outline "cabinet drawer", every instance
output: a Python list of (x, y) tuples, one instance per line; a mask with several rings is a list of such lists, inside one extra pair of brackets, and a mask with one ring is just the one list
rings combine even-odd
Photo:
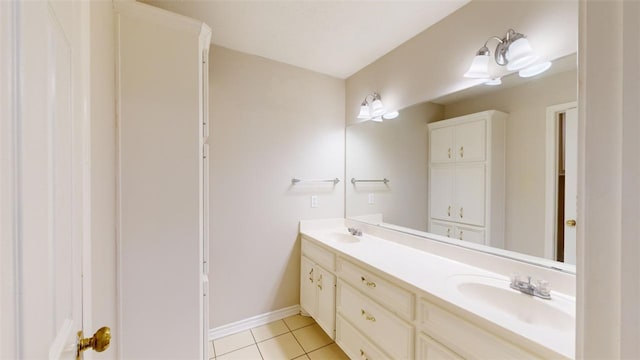
[(373, 299), (386, 306), (397, 314), (409, 320), (414, 320), (414, 295), (408, 291), (397, 286), (344, 259), (338, 258), (336, 267), (340, 277)]
[(484, 245), (485, 243), (485, 231), (482, 229), (470, 227), (460, 225), (456, 226), (455, 235), (458, 239)]
[(414, 331), (413, 326), (407, 323), (369, 298), (363, 295), (357, 290), (339, 279), (338, 284), (337, 306), (340, 314), (374, 342), (394, 359), (408, 359), (413, 358), (414, 342), (413, 343)]
[(351, 359), (366, 359), (370, 360), (389, 359), (385, 354), (369, 341), (350, 324), (340, 316), (338, 314), (336, 321), (336, 342)]
[(317, 264), (332, 272), (335, 271), (335, 255), (331, 252), (319, 246), (314, 244), (306, 238), (302, 237), (301, 244), (302, 249), (301, 250), (303, 254)]
[(420, 309), (419, 320), (425, 332), (466, 359), (537, 359), (538, 357), (511, 343), (429, 302), (424, 299), (420, 301)]

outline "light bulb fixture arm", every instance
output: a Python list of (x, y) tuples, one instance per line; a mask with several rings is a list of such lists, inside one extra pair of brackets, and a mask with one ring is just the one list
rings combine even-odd
[(517, 40), (525, 37), (523, 34), (519, 33), (512, 29), (508, 29), (506, 33), (502, 38), (496, 36), (492, 36), (487, 39), (484, 44), (482, 48), (480, 48), (476, 54), (482, 56), (490, 55), (491, 53), (487, 45), (488, 45), (491, 40), (496, 40), (498, 43), (495, 50), (494, 54), (494, 58), (497, 64), (501, 66), (507, 65), (508, 61), (506, 57), (507, 50), (511, 44)]

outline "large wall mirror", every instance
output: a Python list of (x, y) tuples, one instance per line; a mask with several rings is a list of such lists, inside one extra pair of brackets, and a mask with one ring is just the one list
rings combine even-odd
[[(577, 95), (577, 56), (573, 54), (554, 60), (550, 70), (533, 78), (520, 78), (517, 73), (503, 77), (501, 86), (480, 85), (402, 109), (396, 119), (380, 122), (368, 121), (347, 127), (346, 174), (346, 216), (350, 218), (479, 249), (545, 265), (575, 273), (575, 229), (577, 138), (577, 116), (575, 111)], [(444, 233), (430, 221), (429, 197), (443, 190), (429, 182), (432, 176), (429, 166), (429, 124), (488, 110), (495, 110), (508, 114), (504, 123), (504, 182), (501, 186), (502, 196), (500, 207), (504, 210), (503, 237), (496, 249), (491, 249), (492, 239), (482, 241), (460, 240), (456, 233)]]

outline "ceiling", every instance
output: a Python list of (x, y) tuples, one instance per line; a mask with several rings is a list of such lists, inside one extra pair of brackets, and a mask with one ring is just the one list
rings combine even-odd
[(286, 1), (240, 1), (236, 0), (216, 1), (188, 0), (141, 0), (146, 3), (177, 13), (204, 21), (213, 29), (212, 43), (224, 47), (274, 60), (339, 78), (346, 78), (368, 65), (469, 2), (471, 0), (355, 1), (290, 0)]

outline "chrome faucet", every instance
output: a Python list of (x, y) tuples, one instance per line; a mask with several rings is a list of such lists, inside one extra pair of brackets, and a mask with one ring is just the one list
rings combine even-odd
[(360, 229), (354, 228), (349, 227), (348, 229), (349, 233), (350, 233), (355, 236), (362, 236), (362, 231)]
[(520, 275), (516, 273), (512, 275), (510, 285), (511, 288), (519, 291), (526, 294), (548, 300), (551, 299), (550, 293), (549, 286), (548, 282), (544, 280), (539, 280), (537, 286), (531, 283), (531, 276), (527, 276), (527, 281), (520, 280)]

